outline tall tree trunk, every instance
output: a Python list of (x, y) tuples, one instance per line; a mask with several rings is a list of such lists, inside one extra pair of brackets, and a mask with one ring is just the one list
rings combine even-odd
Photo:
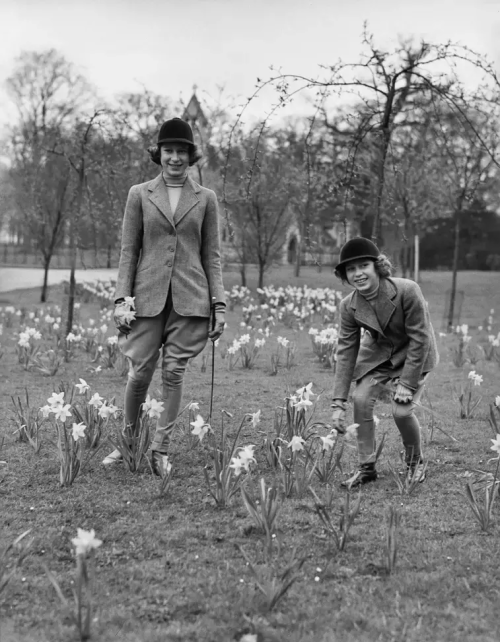
[(48, 278), (49, 269), (52, 256), (50, 255), (45, 257), (43, 263), (44, 275), (40, 301), (44, 304), (47, 300)]
[(295, 262), (294, 269), (294, 276), (299, 278), (300, 274), (301, 267), (302, 253), (302, 242), (298, 240), (297, 239), (296, 248)]
[(247, 286), (246, 271), (246, 264), (242, 262), (240, 262), (240, 269), (239, 267), (242, 288)]
[(112, 267), (112, 259), (111, 261), (112, 255), (112, 248), (111, 244), (108, 244), (107, 249), (107, 267), (108, 269)]
[(454, 249), (452, 271), (452, 283), (450, 292), (450, 296), (448, 316), (448, 331), (452, 331), (454, 324), (454, 316), (456, 295), (457, 279), (459, 256), (460, 239), (461, 209), (461, 204), (457, 209), (455, 216), (454, 245)]
[(70, 221), (70, 275), (68, 299), (68, 312), (65, 332), (66, 336), (72, 331), (74, 315), (74, 308), (76, 289), (76, 281), (75, 277), (76, 265), (76, 217), (79, 221), (82, 208), (84, 183), (85, 177), (85, 168), (83, 158), (78, 173), (78, 181), (76, 207), (72, 209)]
[(263, 289), (264, 285), (264, 281), (265, 265), (266, 264), (261, 261), (259, 261), (258, 270), (258, 287)]

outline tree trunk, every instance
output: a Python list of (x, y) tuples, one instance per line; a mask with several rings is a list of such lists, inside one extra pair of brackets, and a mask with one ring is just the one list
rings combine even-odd
[(80, 217), (83, 199), (83, 192), (85, 176), (85, 168), (83, 158), (78, 173), (78, 181), (76, 207), (72, 209), (70, 221), (70, 275), (68, 299), (68, 309), (65, 333), (66, 337), (72, 330), (73, 324), (76, 287), (75, 270), (76, 272), (76, 226), (75, 219)]
[(264, 282), (265, 264), (261, 262), (259, 262), (258, 275), (258, 285), (259, 289), (264, 287)]
[(448, 332), (452, 331), (454, 324), (454, 317), (456, 293), (459, 256), (460, 225), (460, 220), (461, 208), (458, 208), (456, 212), (455, 219), (454, 250), (452, 272), (452, 283), (450, 293), (450, 298), (448, 316)]
[(112, 267), (112, 248), (111, 244), (108, 244), (107, 249), (107, 267), (108, 269)]
[(42, 286), (40, 302), (45, 303), (47, 300), (48, 278), (48, 274), (51, 260), (52, 256), (48, 256), (50, 257), (45, 258), (43, 263), (44, 273), (43, 284)]
[(244, 263), (240, 263), (240, 270), (239, 268), (240, 274), (242, 288), (247, 286), (246, 271), (246, 264)]
[(295, 261), (294, 272), (294, 276), (299, 278), (300, 274), (301, 267), (302, 251), (302, 242), (297, 240), (296, 251)]

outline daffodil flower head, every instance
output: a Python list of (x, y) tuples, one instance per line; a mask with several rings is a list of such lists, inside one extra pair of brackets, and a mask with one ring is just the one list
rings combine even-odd
[[(91, 398), (88, 403), (90, 405), (96, 407), (94, 408), (98, 408), (103, 405), (104, 399), (97, 393), (95, 393)], [(96, 371), (97, 373), (97, 368)]]
[(491, 439), (491, 440), (493, 444), (490, 448), (490, 449), (495, 451), (500, 457), (500, 434), (497, 434), (495, 438), (496, 439)]
[(191, 431), (193, 435), (198, 436), (201, 443), (204, 437), (210, 429), (210, 425), (205, 422), (202, 416), (198, 414), (194, 422), (191, 422), (190, 425), (193, 426), (193, 430)]
[(77, 537), (71, 540), (75, 548), (76, 555), (86, 555), (95, 549), (102, 545), (102, 541), (95, 537), (95, 530), (85, 531), (84, 529), (78, 528), (77, 531)]
[(288, 444), (288, 447), (291, 448), (292, 452), (295, 452), (303, 450), (305, 441), (301, 436), (295, 435)]
[(84, 438), (85, 436), (85, 431), (86, 427), (85, 424), (81, 423), (73, 423), (72, 428), (72, 436), (75, 442), (79, 440), (80, 438)]
[(296, 390), (296, 395), (305, 399), (308, 400), (310, 399), (310, 396), (315, 396), (315, 393), (312, 392), (312, 382), (310, 382), (310, 383)]
[(324, 451), (328, 451), (332, 449), (334, 447), (335, 443), (335, 438), (332, 433), (331, 435), (324, 436), (320, 436), (320, 437), (322, 444), (322, 450)]
[(78, 390), (78, 394), (83, 394), (90, 389), (90, 387), (84, 379), (81, 378), (79, 379), (80, 383), (76, 384), (75, 383), (75, 388), (79, 389)]
[(47, 400), (48, 404), (52, 407), (58, 406), (64, 404), (64, 392), (58, 393), (53, 392), (51, 396)]
[(359, 424), (358, 423), (354, 423), (352, 424), (346, 428), (345, 433), (345, 439), (348, 440), (353, 439), (357, 437), (357, 430), (359, 426)]
[(261, 411), (260, 409), (255, 413), (250, 413), (250, 419), (253, 426), (254, 427), (255, 427), (260, 423), (260, 419)]
[(52, 411), (55, 415), (56, 419), (64, 423), (71, 415), (71, 407), (72, 406), (69, 404), (54, 407)]

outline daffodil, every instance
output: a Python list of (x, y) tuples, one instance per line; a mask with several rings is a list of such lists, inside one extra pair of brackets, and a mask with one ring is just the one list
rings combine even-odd
[(114, 404), (109, 404), (103, 403), (100, 407), (98, 411), (99, 416), (104, 419), (108, 419), (111, 416), (115, 416), (118, 410), (118, 407), (113, 405)]
[(65, 405), (55, 406), (52, 411), (55, 415), (56, 419), (64, 423), (71, 415), (71, 407), (70, 403)]
[(496, 395), (495, 401), (495, 403), (494, 401), (496, 407), (499, 408), (500, 408), (500, 395), (498, 395), (497, 397)]
[(75, 551), (76, 555), (86, 555), (93, 550), (102, 545), (102, 541), (95, 537), (95, 530), (86, 531), (82, 529), (78, 528), (77, 531), (77, 537), (72, 539), (72, 543), (75, 547)]
[(251, 422), (254, 428), (255, 427), (260, 423), (260, 419), (261, 411), (260, 409), (255, 413), (250, 413), (251, 421)]
[(320, 438), (322, 442), (322, 449), (323, 451), (327, 451), (331, 450), (334, 446), (335, 444), (335, 440), (333, 436), (334, 435), (328, 435), (326, 436), (320, 436)]
[(296, 394), (305, 399), (309, 401), (310, 397), (311, 396), (315, 396), (315, 393), (312, 392), (312, 382), (310, 382), (310, 383), (303, 387), (296, 390)]
[(164, 410), (164, 403), (152, 398), (148, 395), (145, 402), (143, 407), (145, 413), (151, 418), (159, 418)]
[(239, 449), (238, 455), (239, 459), (243, 462), (243, 466), (247, 472), (251, 463), (256, 463), (254, 455), (255, 445), (247, 445)]
[(311, 401), (305, 398), (303, 398), (293, 405), (298, 410), (304, 410), (308, 407), (312, 405)]
[(78, 394), (83, 394), (90, 389), (90, 387), (84, 379), (81, 378), (79, 379), (80, 383), (76, 384), (75, 383), (75, 388), (79, 389), (78, 390)]
[(198, 414), (195, 421), (190, 423), (193, 427), (192, 434), (199, 437), (200, 443), (210, 428), (209, 424), (206, 424), (202, 416)]
[(48, 418), (53, 409), (52, 408), (50, 405), (46, 405), (42, 407), (41, 406), (40, 410), (42, 414), (43, 418)]
[(48, 404), (52, 407), (58, 406), (64, 404), (64, 392), (58, 393), (54, 392), (47, 400)]
[(72, 434), (74, 441), (78, 441), (81, 438), (85, 437), (85, 431), (86, 427), (85, 424), (81, 423), (73, 423), (72, 428)]
[(491, 440), (493, 444), (490, 448), (492, 450), (496, 451), (500, 457), (500, 434), (497, 434), (495, 439), (491, 439)]
[(348, 440), (355, 438), (356, 438), (357, 434), (357, 430), (359, 426), (359, 424), (358, 423), (354, 423), (347, 427), (345, 431), (345, 439)]
[(96, 407), (94, 408), (98, 408), (103, 405), (104, 399), (97, 393), (95, 393), (91, 398), (88, 403), (90, 405)]
[(303, 450), (305, 441), (302, 437), (296, 435), (296, 436), (292, 437), (291, 441), (288, 443), (288, 447), (290, 447), (293, 453), (294, 452), (295, 452)]
[(229, 468), (232, 468), (236, 477), (240, 475), (244, 468), (244, 462), (238, 457), (232, 457), (230, 465), (229, 463)]
[(191, 402), (188, 407), (189, 410), (192, 411), (199, 410), (199, 403), (197, 402)]

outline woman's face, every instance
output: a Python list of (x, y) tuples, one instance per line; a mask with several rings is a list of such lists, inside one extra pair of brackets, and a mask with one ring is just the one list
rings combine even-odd
[(379, 276), (375, 269), (374, 261), (367, 259), (358, 259), (348, 263), (345, 269), (347, 281), (353, 287), (362, 293), (365, 292), (371, 292), (377, 288), (380, 280)]
[(160, 159), (164, 174), (166, 178), (181, 178), (186, 172), (189, 166), (189, 146), (185, 144), (172, 142), (174, 143), (165, 143), (161, 145), (161, 155)]

